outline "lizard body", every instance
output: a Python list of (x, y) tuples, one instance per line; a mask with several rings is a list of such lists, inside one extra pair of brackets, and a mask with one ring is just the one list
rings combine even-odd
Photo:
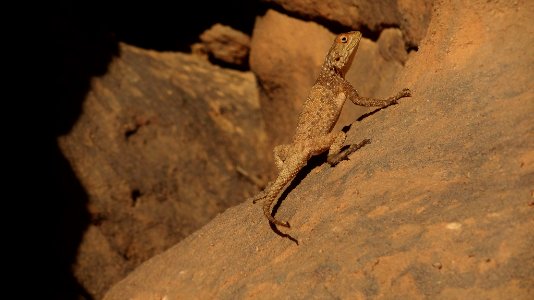
[(327, 161), (333, 166), (370, 141), (366, 139), (358, 144), (352, 144), (345, 151), (340, 152), (346, 137), (344, 132), (331, 132), (338, 119), (343, 106), (348, 98), (355, 104), (363, 106), (385, 106), (397, 103), (400, 98), (410, 96), (410, 91), (405, 89), (393, 96), (386, 99), (378, 99), (361, 97), (348, 81), (344, 79), (346, 73), (351, 64), (362, 36), (358, 30), (337, 35), (326, 57), (319, 76), (312, 88), (303, 106), (303, 110), (299, 116), (298, 123), (292, 143), (276, 146), (274, 150), (275, 163), (279, 174), (276, 179), (268, 184), (265, 189), (253, 198), (253, 203), (264, 199), (263, 210), (265, 215), (270, 222), (280, 226), (291, 227), (287, 221), (283, 222), (276, 219), (271, 215), (271, 206), (285, 186), (294, 179), (296, 175), (307, 163), (312, 156), (328, 151)]

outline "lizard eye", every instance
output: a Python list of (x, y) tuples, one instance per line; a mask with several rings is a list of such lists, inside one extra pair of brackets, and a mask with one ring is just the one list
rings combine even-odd
[(349, 39), (345, 36), (342, 36), (340, 39), (340, 40), (342, 43), (346, 43), (348, 40)]

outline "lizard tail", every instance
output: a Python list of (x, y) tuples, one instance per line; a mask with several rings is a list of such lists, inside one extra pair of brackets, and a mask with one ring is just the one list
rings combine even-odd
[(299, 153), (290, 157), (286, 158), (285, 164), (278, 176), (276, 180), (272, 181), (272, 182), (268, 188), (268, 192), (266, 192), (265, 202), (263, 204), (263, 208), (264, 214), (269, 221), (273, 224), (285, 227), (291, 227), (287, 221), (282, 222), (274, 218), (271, 213), (271, 206), (276, 199), (278, 199), (278, 196), (283, 189), (286, 184), (291, 181), (302, 167), (306, 165), (306, 162), (309, 157), (311, 152), (304, 152), (303, 154)]
[(275, 199), (276, 199), (276, 195), (275, 197), (271, 197), (264, 202), (263, 207), (264, 214), (271, 223), (281, 226), (287, 227), (289, 228), (290, 226), (288, 222), (287, 221), (283, 221), (283, 222), (276, 219), (271, 215), (271, 206)]

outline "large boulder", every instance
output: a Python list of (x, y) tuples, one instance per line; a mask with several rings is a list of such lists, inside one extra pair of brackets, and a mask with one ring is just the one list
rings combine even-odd
[(534, 294), (533, 237), (534, 130), (532, 93), (534, 82), (532, 47), (534, 40), (532, 33), (533, 4), (529, 2), (500, 2), (472, 1), (468, 3), (441, 1), (434, 10), (428, 31), (417, 53), (412, 53), (393, 88), (410, 87), (414, 97), (401, 100), (399, 105), (376, 111), (354, 122), (348, 134), (348, 142), (357, 142), (369, 137), (373, 142), (333, 168), (317, 161), (304, 170), (283, 195), (276, 214), (279, 219), (291, 221), (292, 229), (278, 229), (269, 226), (259, 206), (246, 202), (231, 208), (170, 249), (146, 262), (108, 292), (104, 299), (265, 298), (381, 298), (433, 298), (442, 299), (477, 298), (500, 299), (530, 299)]
[(268, 163), (271, 150), (267, 146), (267, 137), (260, 109), (255, 77), (252, 73), (223, 69), (194, 56), (184, 54), (149, 51), (121, 44), (120, 53), (109, 66), (108, 72), (104, 76), (93, 79), (80, 116), (70, 132), (59, 138), (59, 146), (88, 196), (87, 203), (90, 223), (82, 238), (74, 270), (75, 276), (91, 295), (100, 298), (108, 288), (142, 262), (176, 243), (196, 230), (227, 208), (239, 203), (257, 191), (257, 186), (242, 173), (268, 174), (271, 167)]

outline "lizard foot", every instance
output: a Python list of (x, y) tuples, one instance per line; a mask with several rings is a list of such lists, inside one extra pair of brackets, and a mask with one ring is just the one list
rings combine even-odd
[(247, 200), (248, 201), (252, 200), (252, 203), (255, 204), (259, 201), (265, 199), (266, 195), (266, 192), (264, 191), (259, 192), (257, 195), (256, 195), (252, 197)]
[(267, 216), (267, 217), (272, 224), (273, 222), (273, 224), (285, 227), (290, 228), (290, 225), (288, 221), (280, 221), (276, 219), (270, 215)]
[(248, 201), (252, 200), (253, 204), (255, 204), (259, 201), (265, 199), (267, 196), (267, 190), (268, 192), (271, 188), (272, 182), (269, 182), (266, 187), (265, 187), (263, 191), (259, 192), (258, 194), (253, 197), (249, 198)]
[(281, 226), (289, 228), (290, 226), (288, 222), (286, 221), (280, 221), (276, 219), (272, 216), (270, 206), (272, 202), (272, 201), (264, 203), (264, 204), (263, 208), (265, 217), (269, 220), (270, 223)]
[(411, 97), (411, 92), (408, 88), (404, 88), (403, 90), (399, 92), (393, 97), (388, 105), (391, 105), (398, 104), (398, 100), (404, 97)]
[(252, 198), (252, 203), (255, 204), (259, 201), (265, 198), (265, 195), (258, 195)]
[(404, 88), (403, 90), (399, 92), (395, 98), (397, 98), (397, 100), (404, 97), (411, 97), (411, 92), (408, 88)]
[(327, 158), (328, 163), (332, 166), (334, 166), (343, 160), (347, 159), (348, 156), (364, 146), (371, 143), (371, 139), (364, 139), (363, 141), (357, 144), (351, 144), (348, 148), (341, 152), (337, 154)]

